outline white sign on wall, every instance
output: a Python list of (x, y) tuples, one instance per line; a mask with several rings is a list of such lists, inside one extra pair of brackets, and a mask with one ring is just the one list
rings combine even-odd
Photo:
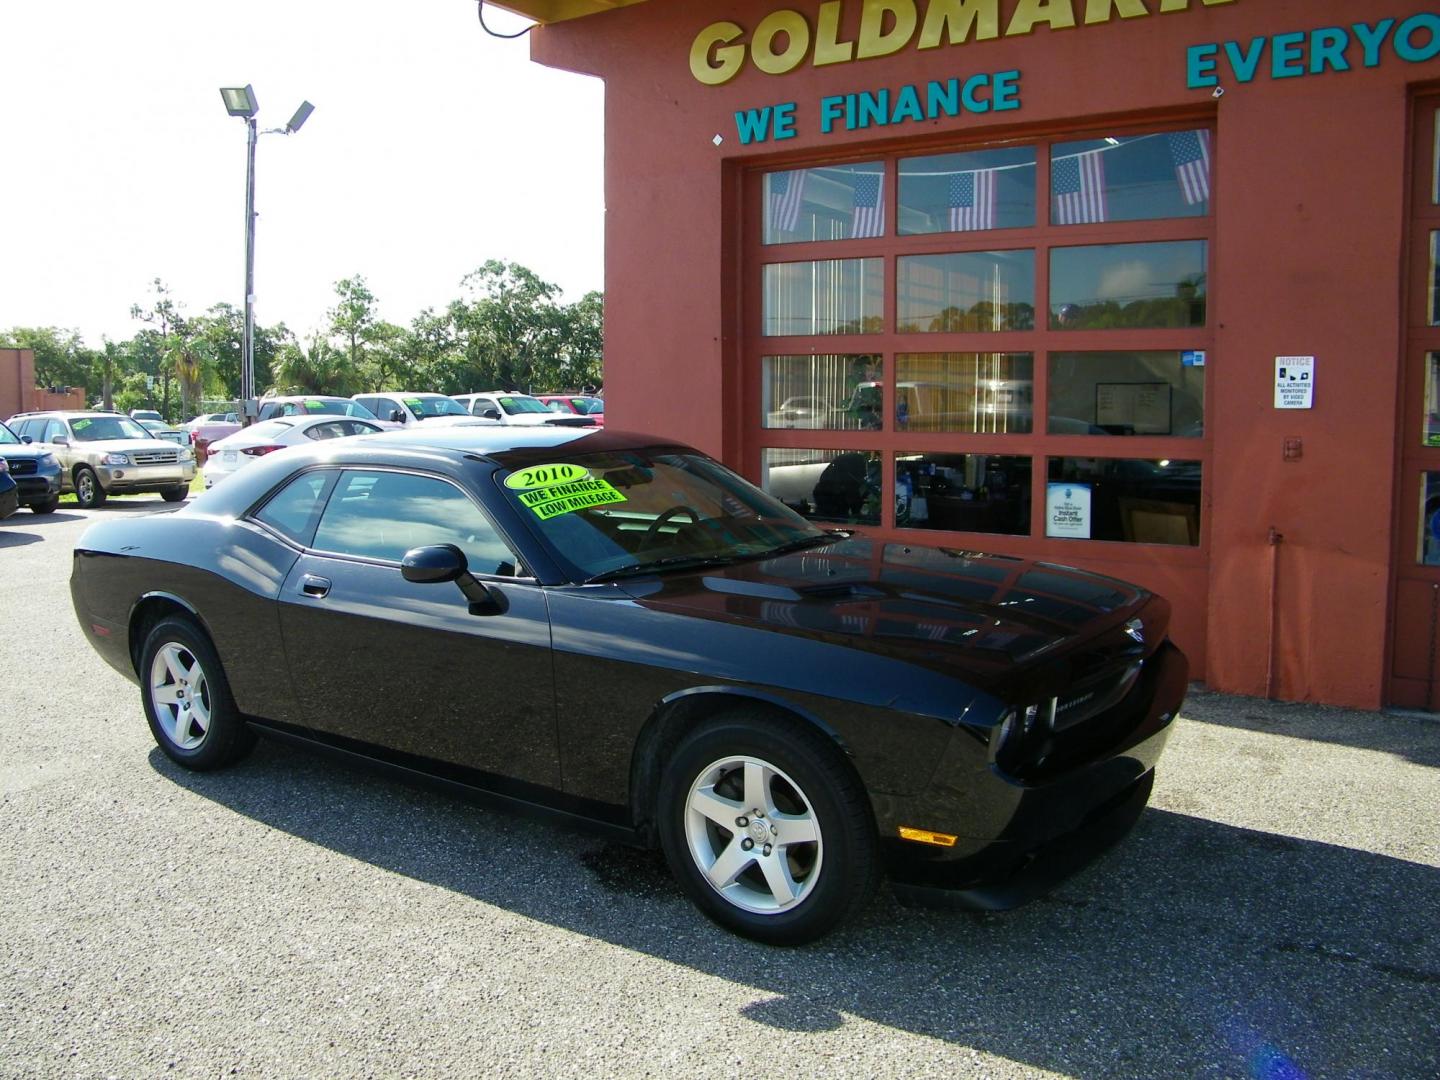
[(1051, 537), (1076, 538), (1089, 539), (1091, 534), (1091, 488), (1086, 485), (1066, 483), (1048, 483), (1047, 488), (1046, 517), (1046, 536)]
[(1311, 356), (1275, 357), (1275, 387), (1274, 408), (1279, 409), (1313, 409), (1315, 357)]

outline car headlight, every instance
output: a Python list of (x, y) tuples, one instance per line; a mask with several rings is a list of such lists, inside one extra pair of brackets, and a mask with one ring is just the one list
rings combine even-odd
[(131, 463), (128, 455), (123, 453), (107, 453), (102, 458), (102, 463), (106, 465), (119, 466), (129, 465)]
[(48, 452), (41, 455), (38, 459), (38, 465), (47, 467), (58, 465), (58, 460), (54, 454)]
[(0, 473), (5, 473), (9, 471), (8, 461), (4, 457), (0, 457)]
[(187, 447), (181, 449), (179, 460), (182, 462), (186, 462), (193, 461), (195, 457), (194, 451)]

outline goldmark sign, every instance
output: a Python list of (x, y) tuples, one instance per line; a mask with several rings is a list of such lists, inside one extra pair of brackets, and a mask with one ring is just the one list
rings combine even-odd
[(772, 12), (748, 32), (733, 21), (719, 21), (702, 29), (691, 46), (690, 65), (695, 78), (706, 85), (720, 85), (735, 77), (748, 62), (770, 76), (788, 73), (807, 61), (817, 67), (891, 55), (907, 48), (922, 50), (1033, 33), (1040, 26), (1055, 30), (1168, 13), (1232, 3), (1236, 0), (1003, 0), (869, 0), (860, 0), (860, 25), (853, 41), (842, 37), (840, 31), (847, 9), (854, 10), (854, 0), (829, 0), (819, 5), (813, 26), (800, 11), (785, 9)]

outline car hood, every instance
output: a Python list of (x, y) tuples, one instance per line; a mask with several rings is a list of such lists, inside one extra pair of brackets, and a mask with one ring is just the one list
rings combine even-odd
[[(624, 588), (642, 604), (718, 620), (756, 624), (778, 632), (863, 647), (968, 680), (994, 693), (1005, 693), (1021, 674), (1056, 662), (1073, 678), (1075, 657), (1086, 654), (1085, 667), (1153, 653), (1168, 629), (1168, 604), (1134, 585), (1069, 567), (953, 549), (848, 538), (826, 547), (736, 565), (622, 581)], [(1133, 625), (1144, 608), (1140, 627)]]

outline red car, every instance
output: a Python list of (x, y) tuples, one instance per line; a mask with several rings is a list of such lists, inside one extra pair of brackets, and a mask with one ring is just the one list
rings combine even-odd
[(566, 413), (590, 417), (594, 419), (596, 426), (604, 426), (604, 399), (595, 396), (579, 394), (571, 395), (561, 394), (535, 395), (553, 412)]

